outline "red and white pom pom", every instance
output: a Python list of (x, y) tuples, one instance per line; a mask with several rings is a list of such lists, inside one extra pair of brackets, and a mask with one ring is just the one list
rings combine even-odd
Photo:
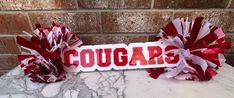
[(25, 74), (29, 77), (31, 81), (35, 82), (46, 83), (50, 83), (60, 81), (66, 79), (66, 74), (64, 70), (62, 65), (61, 56), (60, 56), (62, 52), (63, 51), (68, 48), (79, 47), (82, 43), (82, 41), (77, 38), (75, 34), (63, 26), (57, 25), (53, 23), (53, 26), (49, 28), (42, 28), (38, 23), (36, 30), (34, 30), (32, 34), (33, 35), (29, 34), (31, 38), (28, 40), (22, 37), (17, 36), (17, 44), (18, 44), (24, 49), (29, 52), (23, 52), (22, 54), (18, 55), (18, 59), (20, 62), (20, 66), (23, 70)]
[(186, 19), (181, 18), (181, 19), (178, 18), (169, 23), (165, 28), (162, 28), (161, 32), (160, 32), (158, 37), (154, 37), (157, 39), (155, 40), (160, 40), (164, 42), (172, 44), (178, 48), (179, 49), (175, 49), (171, 52), (175, 54), (180, 54), (182, 58), (178, 66), (171, 68), (156, 68), (146, 70), (150, 73), (150, 77), (157, 78), (160, 74), (165, 72), (167, 77), (169, 78), (173, 78), (185, 80), (209, 80), (218, 73), (216, 71), (225, 61), (225, 59), (223, 55), (223, 51), (230, 48), (231, 47), (231, 43), (225, 40), (225, 35), (221, 27), (212, 26), (210, 22), (204, 21), (202, 17), (197, 17), (194, 21), (190, 22)]

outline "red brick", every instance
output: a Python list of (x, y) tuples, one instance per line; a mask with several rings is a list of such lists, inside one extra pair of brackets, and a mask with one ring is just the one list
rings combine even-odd
[(117, 34), (109, 35), (97, 34), (99, 35), (90, 34), (92, 35), (84, 35), (80, 36), (78, 35), (81, 40), (83, 41), (83, 45), (91, 45), (106, 44), (110, 44), (125, 43), (127, 44), (135, 42), (146, 42), (148, 40), (148, 36), (146, 35), (121, 35)]
[(17, 56), (15, 55), (0, 55), (0, 63), (1, 61), (0, 66), (0, 70), (8, 70), (12, 69), (18, 65)]
[(208, 8), (226, 8), (226, 7), (228, 4), (229, 0), (155, 0), (154, 4), (154, 8), (164, 8), (162, 9), (167, 8), (197, 8), (201, 9)]
[(141, 12), (136, 11), (134, 12), (103, 12), (102, 15), (103, 33), (104, 32), (108, 33), (113, 32), (158, 32), (160, 29), (161, 28), (166, 25), (169, 20), (171, 19), (172, 13), (173, 12), (165, 11), (153, 11)]
[(87, 12), (69, 13), (63, 13), (57, 12), (59, 13), (29, 13), (29, 16), (32, 24), (35, 29), (35, 23), (39, 23), (43, 26), (41, 27), (47, 27), (51, 26), (52, 22), (54, 21), (59, 24), (64, 25), (71, 29), (74, 32), (86, 33), (95, 32), (100, 32), (100, 22), (99, 17), (100, 17), (98, 13), (94, 12)]
[(20, 53), (18, 46), (17, 46), (15, 41), (14, 38), (8, 37), (0, 37), (0, 54), (16, 54)]
[(29, 23), (29, 22), (26, 15), (22, 13), (1, 13), (0, 16), (0, 34), (6, 34), (4, 35), (15, 34), (22, 34), (22, 31), (25, 31), (30, 32), (31, 30)]
[(189, 17), (190, 20), (193, 19), (198, 16), (202, 16), (211, 23), (217, 26), (221, 26), (223, 27), (225, 32), (228, 33), (234, 32), (234, 11), (210, 11), (206, 10), (204, 11), (179, 11), (175, 13), (175, 18), (180, 17)]
[(150, 8), (151, 4), (151, 1), (153, 0), (78, 0), (78, 4), (80, 8), (90, 8), (105, 9), (110, 9), (108, 8), (112, 9), (125, 8)]
[(77, 7), (76, 1), (74, 0), (1, 0), (0, 3), (0, 10), (34, 10), (51, 9), (76, 9)]

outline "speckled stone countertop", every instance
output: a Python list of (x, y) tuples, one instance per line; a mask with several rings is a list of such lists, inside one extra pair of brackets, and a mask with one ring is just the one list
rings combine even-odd
[(43, 84), (33, 83), (23, 74), (21, 69), (18, 67), (0, 77), (0, 98), (41, 98), (45, 97), (64, 98), (173, 98), (234, 98), (234, 68), (227, 64), (226, 64), (218, 70), (219, 74), (209, 81), (204, 82), (192, 81), (181, 81), (172, 79), (168, 79), (163, 75), (160, 76), (159, 79), (154, 79), (150, 78), (145, 70), (136, 70), (118, 71), (98, 72), (80, 73), (74, 76), (68, 74), (68, 79), (64, 81), (56, 83), (48, 84)]

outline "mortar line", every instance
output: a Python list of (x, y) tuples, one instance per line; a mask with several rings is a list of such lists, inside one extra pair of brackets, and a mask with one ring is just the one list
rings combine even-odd
[[(153, 34), (158, 34), (154, 32), (146, 32), (148, 33), (143, 32), (139, 32), (135, 33), (131, 32), (120, 32), (122, 33), (118, 32), (111, 32), (109, 33), (76, 33), (76, 35), (99, 35), (103, 34), (108, 35), (127, 35), (125, 34), (132, 35), (146, 35), (150, 34), (148, 35)], [(25, 37), (29, 37), (29, 36), (24, 34), (21, 34), (17, 35), (0, 35), (0, 38), (5, 37), (13, 37), (20, 36)]]
[(31, 21), (27, 12), (26, 14), (28, 21), (31, 31), (33, 30), (32, 22)]
[(175, 17), (175, 10), (174, 12), (173, 10), (172, 15), (171, 22)]
[(121, 9), (117, 10), (107, 9), (87, 9), (71, 10), (36, 10), (20, 11), (22, 10), (14, 11), (0, 11), (0, 13), (18, 13), (27, 12), (29, 13), (34, 12), (34, 13), (38, 12), (36, 13), (41, 12), (39, 13), (48, 12), (52, 13), (65, 12), (71, 12), (69, 13), (78, 12), (140, 12), (142, 11), (147, 12), (156, 11), (154, 12), (169, 11), (186, 11), (184, 12), (189, 11), (233, 11), (233, 9), (223, 9), (219, 8), (221, 9)]
[(17, 56), (19, 54), (0, 54), (0, 56)]
[(0, 38), (3, 37), (13, 37), (20, 36), (25, 37), (29, 37), (29, 36), (24, 34), (12, 35), (1, 35), (0, 33)]
[(234, 33), (225, 33), (226, 36), (234, 35)]
[(146, 41), (150, 41), (149, 40), (150, 35), (148, 35), (146, 39)]
[[(88, 36), (101, 35), (105, 34), (106, 35), (114, 35), (112, 36), (121, 35), (125, 35), (130, 36), (128, 35), (132, 36), (136, 36), (149, 35), (154, 35), (159, 33), (155, 32), (151, 32), (147, 33), (141, 32), (134, 33), (130, 32), (125, 32), (127, 33), (123, 32), (119, 33), (120, 32), (113, 32), (109, 33), (77, 33), (75, 34), (79, 36), (77, 37), (82, 36)], [(23, 34), (19, 34), (21, 35), (0, 35), (0, 38), (7, 37), (16, 37), (17, 36), (28, 37), (30, 36)], [(230, 35), (234, 35), (234, 33), (230, 32), (226, 33), (224, 34), (228, 36)]]
[(16, 37), (17, 36), (13, 37), (17, 47), (18, 47), (20, 54), (22, 51), (21, 47), (17, 44), (17, 40)]
[(102, 18), (102, 14), (103, 13), (99, 12), (99, 20), (100, 26), (99, 24), (100, 32), (101, 33), (103, 33), (103, 29)]
[(79, 9), (78, 0), (75, 0), (76, 6), (77, 8), (75, 9)]
[(136, 34), (130, 33), (121, 33), (117, 34), (111, 33), (102, 33), (104, 34), (100, 33), (98, 34), (75, 34), (79, 36), (77, 37), (82, 36), (102, 36), (100, 35), (107, 36), (120, 36), (118, 35), (125, 36), (146, 36), (155, 35), (155, 33), (147, 34), (146, 32), (145, 34), (141, 33)]
[(0, 68), (0, 72), (4, 72), (4, 73), (9, 71), (11, 70), (1, 69)]
[(154, 8), (154, 4), (155, 0), (151, 0), (151, 7), (149, 8), (153, 9)]
[(229, 0), (228, 5), (227, 4), (226, 8), (229, 8), (231, 4), (232, 0)]

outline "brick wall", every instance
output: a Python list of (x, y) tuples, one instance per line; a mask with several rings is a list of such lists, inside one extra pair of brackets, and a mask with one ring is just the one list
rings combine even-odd
[[(151, 36), (155, 34), (169, 21), (178, 17), (188, 17), (193, 20), (197, 16), (204, 16), (208, 20), (216, 25), (222, 25), (227, 35), (227, 39), (234, 41), (234, 0), (0, 0), (0, 69), (0, 73), (4, 72), (11, 69), (17, 65), (16, 56), (21, 51), (17, 45), (14, 38), (18, 35), (27, 36), (22, 33), (22, 31), (30, 32), (35, 27), (34, 24), (39, 22), (45, 27), (50, 25), (52, 21), (68, 26), (73, 31), (84, 41), (84, 44), (98, 44), (119, 43), (123, 42), (128, 43), (133, 42), (148, 41), (152, 38)], [(227, 63), (234, 65), (234, 49), (233, 49), (225, 54), (229, 62)]]

